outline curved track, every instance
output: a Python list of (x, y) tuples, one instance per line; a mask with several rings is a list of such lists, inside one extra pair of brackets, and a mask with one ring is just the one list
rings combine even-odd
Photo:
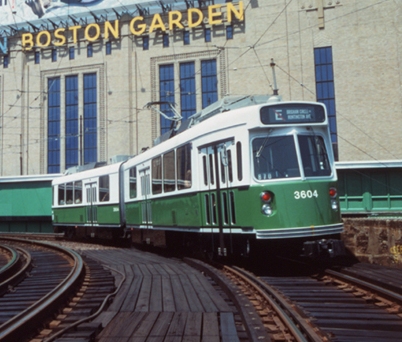
[[(219, 287), (223, 289), (237, 309), (236, 315), (241, 316), (242, 324), (237, 324), (239, 340), (247, 331), (247, 340), (268, 340), (268, 336), (273, 341), (399, 341), (402, 334), (402, 291), (401, 287), (402, 277), (400, 270), (365, 264), (359, 264), (336, 271), (329, 270), (311, 275), (311, 272), (297, 275), (289, 271), (292, 267), (276, 261), (280, 268), (287, 270), (281, 276), (275, 275), (255, 277), (254, 275), (239, 268), (226, 266), (222, 268), (227, 277), (220, 272), (207, 265), (202, 271), (210, 276)], [(113, 290), (113, 279), (108, 279), (109, 291)], [(199, 262), (186, 260), (200, 270)], [(22, 249), (31, 250), (31, 255), (38, 251), (26, 246)], [(100, 273), (99, 283), (105, 284), (105, 280)], [(11, 257), (6, 257), (1, 265), (6, 264)], [(98, 329), (92, 323), (88, 323), (88, 327)], [(293, 269), (299, 269), (303, 267), (300, 263)], [(0, 298), (0, 305), (3, 309), (3, 298)], [(63, 323), (59, 326), (60, 330), (67, 325)], [(76, 337), (76, 331), (72, 331), (72, 336)], [(116, 260), (112, 253), (109, 258)], [(251, 308), (250, 302), (256, 307)], [(306, 269), (311, 270), (310, 265)], [(90, 302), (94, 300), (92, 295)]]
[(309, 341), (315, 341), (317, 342), (326, 340), (326, 336), (301, 312), (279, 292), (267, 282), (263, 281), (252, 274), (237, 267), (224, 266), (224, 273), (245, 292), (256, 308), (263, 322), (265, 322), (265, 327), (269, 336), (272, 341), (298, 341), (302, 342)]
[(9, 285), (12, 285), (12, 281), (13, 275), (18, 272), (18, 270), (22, 261), (22, 258), (20, 258), (20, 253), (16, 249), (9, 246), (4, 245), (0, 245), (0, 295), (7, 291)]
[(15, 250), (9, 247), (4, 245), (0, 245), (0, 277), (5, 277), (3, 276), (7, 269), (9, 269), (11, 266), (15, 261), (13, 261), (17, 258), (17, 254)]
[[(402, 334), (402, 290), (400, 286), (402, 278), (400, 270), (365, 264), (359, 264), (339, 271), (328, 270), (319, 275), (309, 276), (282, 276), (256, 277), (252, 274), (236, 267), (225, 267), (225, 273), (246, 292), (258, 309), (261, 319), (267, 323), (266, 327), (272, 340), (281, 339), (303, 341), (400, 341)], [(277, 319), (281, 319), (281, 324), (273, 324)], [(282, 323), (285, 328), (279, 328)]]
[(18, 253), (24, 261), (20, 267), (9, 275), (7, 280), (3, 280), (2, 283), (7, 283), (8, 290), (0, 298), (1, 313), (0, 318), (0, 341), (20, 341), (35, 333), (38, 327), (42, 325), (44, 320), (52, 315), (68, 298), (76, 289), (77, 285), (84, 274), (84, 265), (81, 257), (74, 251), (44, 243), (22, 240), (1, 238), (2, 242), (12, 246)]

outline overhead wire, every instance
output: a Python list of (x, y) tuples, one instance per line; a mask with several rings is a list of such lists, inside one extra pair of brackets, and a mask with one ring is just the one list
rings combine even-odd
[[(287, 3), (285, 7), (278, 15), (278, 18), (279, 16), (285, 9), (290, 3), (291, 2)], [(268, 31), (269, 27), (268, 27), (266, 31), (263, 34), (257, 41), (256, 43), (258, 43), (259, 40), (261, 40), (262, 36)], [(246, 11), (249, 5), (250, 5), (251, 1), (249, 1), (246, 7)], [(226, 40), (225, 44), (225, 46), (227, 42)], [(271, 24), (270, 26), (272, 26)], [(254, 45), (256, 45), (255, 43)]]
[[(236, 47), (228, 47), (234, 49), (242, 49), (246, 48), (246, 51), (243, 52), (235, 59), (228, 65), (235, 63), (239, 59), (243, 57), (252, 49), (256, 57), (259, 65), (254, 68), (262, 68), (267, 80), (268, 78), (266, 74), (264, 66), (259, 58), (257, 53), (256, 48), (272, 42), (273, 40), (266, 42), (261, 42), (262, 39), (272, 26), (278, 19), (290, 4), (292, 0), (285, 4), (284, 8), (280, 11), (274, 20), (267, 28), (259, 37), (252, 46), (244, 47), (240, 46)], [(374, 6), (388, 1), (390, 0), (383, 0), (360, 9), (356, 9), (355, 11), (347, 13), (338, 17), (343, 17)], [(278, 68), (282, 71), (286, 73), (295, 81), (297, 81), (297, 79), (288, 73), (282, 68), (277, 64)], [(299, 85), (310, 92), (311, 94), (315, 93), (309, 89), (303, 84), (299, 81)], [(31, 104), (38, 99), (41, 94), (40, 94), (32, 100)], [(16, 106), (16, 104), (20, 99), (17, 99), (12, 106)], [(251, 2), (250, 0), (246, 7), (245, 11), (246, 11)], [(122, 120), (121, 122), (126, 122), (121, 119), (112, 121), (118, 122)], [(224, 44), (224, 47), (227, 48), (227, 39)], [(109, 82), (110, 75), (107, 75), (107, 82)], [(216, 56), (218, 56), (220, 52), (218, 49)], [(309, 27), (302, 30), (311, 29), (311, 27)], [(177, 49), (177, 46), (173, 46), (174, 49)], [(197, 70), (196, 73), (200, 73), (200, 70)], [(142, 108), (137, 108), (137, 110), (142, 110)], [(61, 59), (60, 58), (59, 67), (61, 63)], [(11, 121), (15, 120), (14, 116)], [(207, 48), (211, 47), (207, 44)], [(367, 135), (365, 132), (360, 129), (360, 130)], [(330, 20), (337, 20), (335, 18)], [(7, 114), (10, 108), (5, 114)], [(206, 47), (203, 45), (199, 45), (201, 46)], [(58, 68), (57, 67), (55, 72), (56, 72)], [(174, 57), (176, 54), (174, 52)], [(297, 33), (295, 32), (290, 34)], [(13, 74), (16, 75), (16, 73)]]

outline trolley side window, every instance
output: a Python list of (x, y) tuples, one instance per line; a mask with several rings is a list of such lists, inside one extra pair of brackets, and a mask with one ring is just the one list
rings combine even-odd
[[(221, 149), (220, 160), (221, 164), (220, 169), (221, 167), (221, 181), (224, 185), (226, 182), (226, 176), (231, 184), (233, 181), (232, 157), (232, 151), (224, 146), (222, 150)], [(226, 166), (227, 168), (227, 176), (226, 173)]]
[(76, 181), (74, 184), (74, 203), (77, 204), (82, 203), (82, 181)]
[(162, 163), (161, 158), (160, 156), (153, 159), (152, 160), (152, 193), (154, 194), (158, 194), (162, 193)]
[(71, 205), (69, 204), (73, 204), (73, 183), (71, 182), (66, 184), (66, 204)]
[(133, 167), (129, 169), (129, 194), (130, 198), (136, 198), (137, 196), (137, 184), (136, 171), (136, 167)]
[(208, 176), (207, 165), (207, 161), (206, 156), (204, 156), (202, 157), (203, 165), (203, 173), (204, 185), (208, 185)]
[(313, 136), (300, 135), (298, 138), (301, 154), (304, 172), (305, 177), (324, 176), (331, 176), (331, 169), (324, 141), (321, 136)]
[(253, 149), (254, 169), (254, 176), (260, 180), (293, 177), (300, 177), (300, 173), (294, 140), (293, 136), (280, 136), (278, 137), (266, 137), (254, 139), (252, 145)]
[(191, 157), (191, 144), (186, 145), (181, 147), (177, 149), (177, 163), (176, 167), (177, 167), (178, 190), (186, 189), (191, 188), (192, 184), (192, 180)]
[(99, 198), (100, 202), (106, 202), (110, 201), (110, 186), (109, 175), (107, 175), (99, 177)]
[(209, 159), (209, 168), (210, 180), (210, 184), (213, 185), (214, 185), (214, 154), (210, 154), (208, 155)]
[(225, 166), (223, 159), (224, 158), (220, 158), (221, 164), (221, 181), (224, 185), (226, 182)]
[(239, 181), (241, 181), (243, 177), (242, 164), (242, 157), (241, 146), (241, 142), (237, 142), (236, 145), (236, 149), (237, 167), (237, 176)]
[(164, 153), (163, 160), (163, 180), (164, 192), (170, 192), (175, 190), (175, 158), (174, 151), (172, 151), (165, 154)]
[(58, 197), (59, 205), (65, 205), (65, 184), (60, 184), (58, 187)]
[(227, 151), (228, 155), (228, 172), (229, 182), (233, 183), (233, 168), (232, 155), (232, 151), (230, 150)]

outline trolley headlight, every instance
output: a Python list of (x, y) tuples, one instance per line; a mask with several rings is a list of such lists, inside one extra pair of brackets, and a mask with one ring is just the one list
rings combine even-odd
[(261, 209), (263, 214), (267, 216), (273, 215), (272, 214), (272, 209), (270, 205), (269, 204), (265, 204), (261, 207), (263, 208)]

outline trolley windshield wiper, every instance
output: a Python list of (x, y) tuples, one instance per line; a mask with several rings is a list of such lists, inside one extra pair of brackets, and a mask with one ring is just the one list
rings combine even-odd
[(264, 147), (265, 147), (264, 144), (265, 146), (265, 141), (260, 147), (256, 154), (256, 157), (259, 158), (260, 158), (262, 152)]
[(264, 149), (270, 134), (272, 131), (272, 130), (271, 128), (268, 132), (267, 136), (266, 137), (260, 147), (256, 153), (256, 158), (260, 158), (261, 154), (262, 154), (263, 150)]

